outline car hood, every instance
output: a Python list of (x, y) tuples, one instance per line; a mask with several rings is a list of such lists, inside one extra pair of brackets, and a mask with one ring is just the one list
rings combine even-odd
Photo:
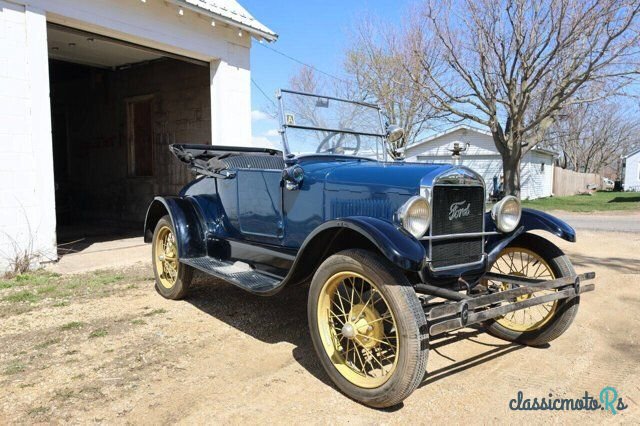
[(434, 177), (447, 170), (452, 168), (452, 165), (444, 164), (436, 164), (393, 162), (366, 162), (350, 162), (338, 165), (330, 170), (325, 177), (325, 189), (330, 190), (339, 190), (377, 192), (395, 192), (409, 195), (418, 194), (421, 185), (430, 185)]

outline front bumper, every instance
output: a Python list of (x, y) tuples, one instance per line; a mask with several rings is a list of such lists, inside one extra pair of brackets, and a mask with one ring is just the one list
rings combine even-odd
[[(443, 302), (432, 307), (427, 308), (426, 313), (430, 336), (461, 328), (471, 324), (478, 323), (502, 316), (510, 312), (553, 301), (572, 298), (595, 289), (595, 284), (581, 284), (596, 277), (594, 271), (582, 274), (550, 280), (542, 280), (492, 273), (486, 273), (483, 278), (519, 286), (510, 290), (474, 296), (457, 293), (455, 299)], [(435, 297), (447, 297), (446, 293), (437, 291), (431, 286), (423, 285), (419, 287), (421, 293), (430, 294)], [(518, 301), (516, 299), (520, 297), (533, 294), (542, 290), (552, 290), (554, 288), (555, 292), (533, 297)], [(501, 301), (510, 303), (500, 305)]]

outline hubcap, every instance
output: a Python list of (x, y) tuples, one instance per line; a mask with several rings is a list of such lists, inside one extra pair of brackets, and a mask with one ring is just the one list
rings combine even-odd
[(341, 375), (355, 385), (365, 388), (375, 388), (385, 383), (393, 373), (396, 366), (399, 347), (399, 338), (393, 313), (377, 287), (369, 280), (356, 272), (341, 272), (332, 276), (324, 285), (318, 301), (318, 328), (324, 349), (332, 363)]
[[(539, 255), (528, 249), (515, 247), (507, 247), (500, 255), (491, 268), (492, 272), (523, 277), (551, 280), (557, 278), (548, 263)], [(509, 313), (496, 319), (497, 323), (510, 330), (517, 332), (528, 332), (540, 329), (552, 319), (557, 308), (558, 302), (552, 301), (547, 303), (536, 305)], [(517, 302), (555, 292), (555, 288), (527, 295), (519, 296), (514, 301)], [(488, 284), (501, 291), (512, 289), (511, 284), (489, 279)]]
[(179, 268), (179, 264), (175, 239), (172, 230), (167, 226), (163, 226), (157, 233), (155, 243), (155, 265), (161, 285), (166, 288), (171, 288), (176, 284)]

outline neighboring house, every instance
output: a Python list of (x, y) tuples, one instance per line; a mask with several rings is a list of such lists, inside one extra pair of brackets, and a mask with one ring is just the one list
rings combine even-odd
[(252, 39), (270, 42), (278, 37), (233, 0), (0, 0), (0, 272), (17, 250), (30, 249), (51, 260), (57, 259), (56, 246), (65, 232), (71, 239), (82, 225), (94, 232), (96, 220), (118, 226), (124, 223), (141, 224), (147, 206), (155, 194), (175, 194), (190, 177), (189, 172), (174, 160), (168, 150), (169, 143), (192, 143), (226, 145), (251, 145), (250, 54)]
[(640, 191), (640, 149), (624, 157), (623, 162), (623, 190), (628, 191)]
[[(490, 132), (465, 125), (459, 125), (441, 133), (436, 134), (413, 144), (405, 148), (406, 161), (450, 163), (452, 159), (450, 150), (456, 141), (461, 145), (470, 144), (461, 157), (461, 164), (470, 168), (482, 175), (485, 181), (487, 189), (487, 197), (494, 191), (494, 182), (500, 183), (503, 174), (501, 157), (495, 146)], [(524, 156), (521, 163), (521, 199), (532, 199), (551, 196), (553, 187), (554, 153), (543, 149), (533, 149)]]

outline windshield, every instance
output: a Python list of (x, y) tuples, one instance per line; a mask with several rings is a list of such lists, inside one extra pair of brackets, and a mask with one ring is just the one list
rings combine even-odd
[(284, 131), (283, 135), (286, 153), (296, 156), (314, 154), (327, 154), (356, 156), (382, 160), (384, 156), (384, 132), (379, 108), (375, 105), (344, 100), (318, 95), (282, 90), (280, 100), (281, 121)]

